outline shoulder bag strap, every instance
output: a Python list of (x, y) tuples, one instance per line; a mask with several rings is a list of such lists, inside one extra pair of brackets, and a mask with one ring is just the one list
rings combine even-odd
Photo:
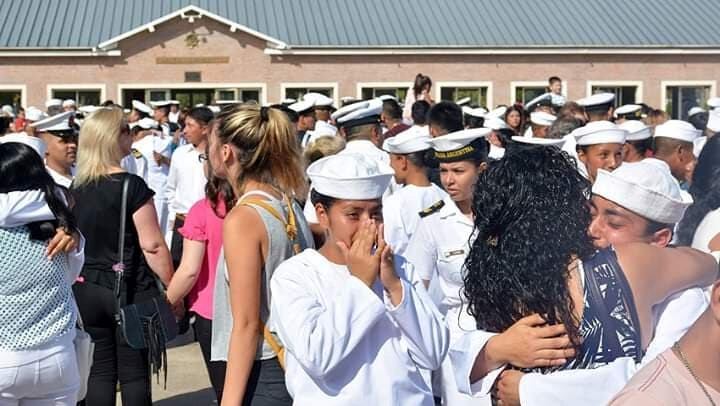
[(126, 220), (127, 220), (127, 204), (129, 181), (129, 177), (126, 176), (123, 180), (122, 190), (121, 205), (120, 222), (118, 234), (118, 252), (117, 250), (118, 261), (112, 268), (116, 273), (116, 283), (115, 288), (116, 304), (118, 312), (119, 313), (121, 297), (121, 289), (124, 271), (125, 271), (124, 256)]
[(283, 224), (288, 238), (292, 244), (294, 253), (297, 254), (301, 252), (301, 248), (299, 242), (297, 241), (298, 233), (295, 216), (292, 204), (288, 197), (284, 197), (285, 202), (288, 207), (288, 220), (286, 221), (282, 215), (271, 205), (267, 201), (259, 199), (243, 199), (237, 204), (246, 206), (255, 205), (261, 207)]

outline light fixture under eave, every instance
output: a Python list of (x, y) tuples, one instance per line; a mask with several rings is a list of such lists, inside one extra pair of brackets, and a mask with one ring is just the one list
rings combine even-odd
[(202, 14), (195, 10), (187, 10), (189, 11), (182, 12), (180, 16), (181, 16), (182, 19), (187, 19), (189, 23), (194, 23), (195, 19), (198, 19), (202, 18)]

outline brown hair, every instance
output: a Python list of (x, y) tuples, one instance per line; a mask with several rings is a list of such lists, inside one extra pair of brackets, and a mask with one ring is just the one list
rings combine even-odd
[(239, 104), (220, 113), (217, 119), (218, 125), (218, 137), (223, 144), (232, 144), (238, 152), (237, 158), (242, 168), (238, 179), (234, 182), (242, 189), (245, 183), (249, 179), (275, 186), (285, 193), (301, 196), (306, 191), (302, 167), (302, 159), (294, 128), (287, 115), (278, 109), (251, 104)]
[(307, 146), (304, 152), (304, 156), (306, 164), (309, 165), (321, 158), (336, 154), (345, 148), (345, 142), (342, 137), (336, 136), (322, 136), (319, 137)]

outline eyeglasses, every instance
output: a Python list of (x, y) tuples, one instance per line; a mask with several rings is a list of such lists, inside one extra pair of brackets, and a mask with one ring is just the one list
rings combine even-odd
[(202, 153), (198, 155), (198, 160), (201, 164), (203, 161), (207, 161), (209, 158), (207, 153)]

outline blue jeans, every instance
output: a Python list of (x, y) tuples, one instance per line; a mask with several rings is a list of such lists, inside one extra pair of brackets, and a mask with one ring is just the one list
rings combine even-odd
[(277, 357), (269, 360), (255, 361), (252, 368), (248, 382), (246, 392), (243, 401), (243, 406), (291, 406), (293, 401), (287, 391), (285, 383), (284, 372), (277, 359)]

